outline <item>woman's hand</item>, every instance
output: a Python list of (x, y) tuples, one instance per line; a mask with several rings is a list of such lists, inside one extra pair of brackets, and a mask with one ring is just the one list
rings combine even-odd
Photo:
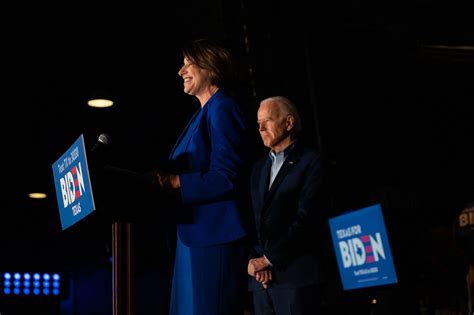
[(172, 193), (179, 193), (180, 183), (179, 175), (171, 174), (169, 174), (163, 171), (159, 170), (156, 172), (157, 180), (157, 181), (162, 188), (166, 191)]

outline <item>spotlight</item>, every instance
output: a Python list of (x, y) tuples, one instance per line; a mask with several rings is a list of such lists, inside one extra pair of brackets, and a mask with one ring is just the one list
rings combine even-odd
[(15, 298), (27, 297), (36, 299), (41, 297), (48, 298), (65, 298), (68, 294), (69, 285), (68, 283), (69, 279), (67, 274), (43, 272), (5, 272), (0, 274), (0, 300), (2, 299), (2, 295), (7, 296), (15, 296)]

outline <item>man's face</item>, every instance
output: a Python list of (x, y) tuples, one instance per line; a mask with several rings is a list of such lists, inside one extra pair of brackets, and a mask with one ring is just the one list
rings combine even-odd
[(259, 131), (264, 145), (272, 149), (273, 151), (278, 152), (286, 147), (291, 141), (290, 132), (293, 127), (293, 121), (290, 116), (282, 113), (278, 105), (274, 102), (266, 102), (261, 104), (258, 111), (258, 118), (257, 122), (259, 126)]

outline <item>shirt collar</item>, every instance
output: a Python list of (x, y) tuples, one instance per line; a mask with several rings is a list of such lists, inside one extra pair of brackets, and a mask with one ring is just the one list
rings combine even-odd
[(277, 153), (273, 152), (273, 150), (270, 150), (269, 152), (269, 156), (273, 163), (275, 160), (281, 158), (286, 159), (286, 158), (292, 150), (294, 148), (296, 141), (291, 142), (286, 148)]

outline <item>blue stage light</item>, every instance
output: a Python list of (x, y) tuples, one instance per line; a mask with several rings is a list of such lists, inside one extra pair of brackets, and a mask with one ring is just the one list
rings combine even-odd
[(5, 272), (0, 274), (0, 301), (2, 294), (11, 296), (15, 294), (18, 298), (22, 297), (39, 298), (43, 297), (48, 298), (64, 298), (68, 293), (69, 284), (63, 282), (68, 281), (68, 277), (63, 274), (58, 273), (40, 272), (31, 273), (29, 272)]

